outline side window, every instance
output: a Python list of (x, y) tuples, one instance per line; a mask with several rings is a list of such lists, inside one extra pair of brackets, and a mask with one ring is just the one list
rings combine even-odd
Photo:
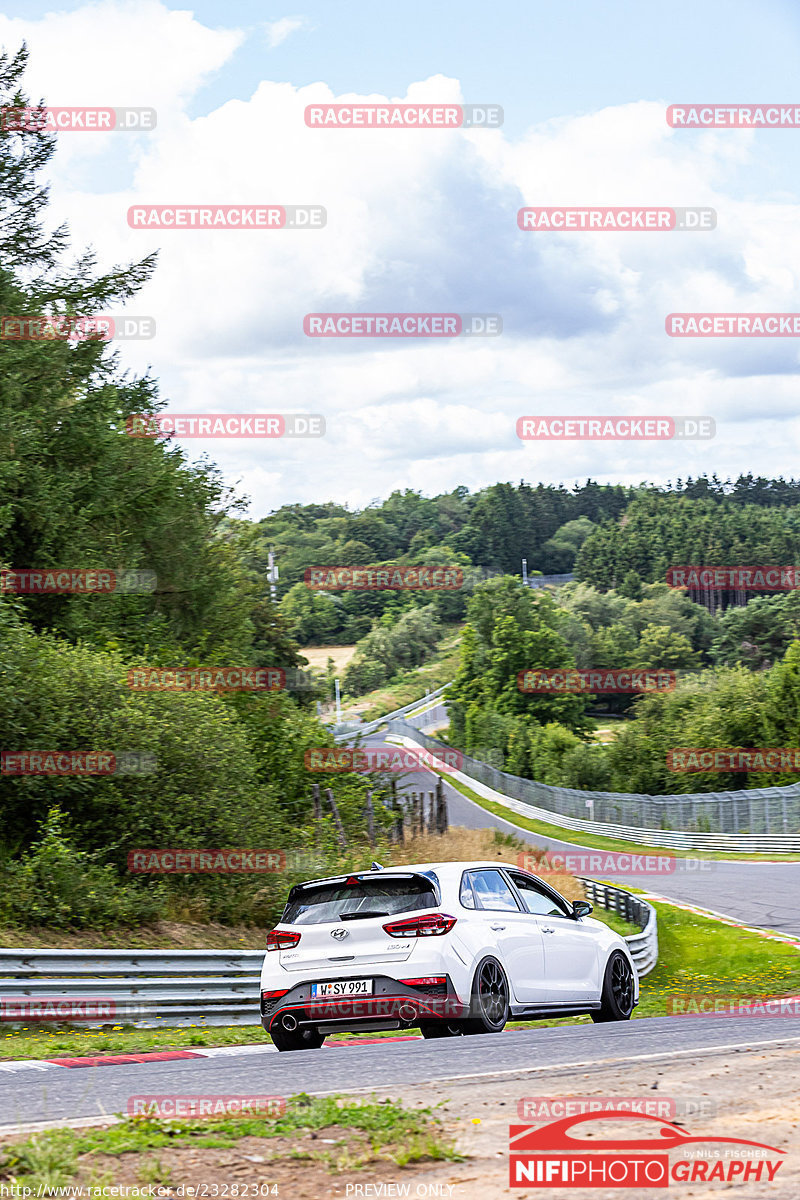
[(462, 876), (459, 901), (464, 908), (475, 909), (475, 902), (470, 875), (467, 871)]
[(487, 910), (509, 910), (519, 912), (519, 907), (513, 894), (507, 883), (499, 871), (491, 869), (472, 871), (471, 878), (479, 909)]
[(537, 885), (536, 881), (526, 875), (509, 872), (510, 877), (518, 890), (528, 912), (535, 915), (568, 917), (567, 911), (553, 898)]

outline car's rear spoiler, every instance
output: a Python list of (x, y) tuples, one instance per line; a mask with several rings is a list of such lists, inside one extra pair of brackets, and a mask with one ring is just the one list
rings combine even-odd
[(390, 879), (423, 879), (434, 887), (434, 891), (438, 893), (435, 877), (425, 872), (395, 870), (390, 868), (376, 871), (352, 872), (332, 877), (324, 877), (297, 884), (291, 888), (287, 898), (287, 903), (291, 902), (297, 895), (310, 888), (340, 883), (346, 884), (351, 880), (356, 883), (377, 878), (379, 875), (381, 880)]

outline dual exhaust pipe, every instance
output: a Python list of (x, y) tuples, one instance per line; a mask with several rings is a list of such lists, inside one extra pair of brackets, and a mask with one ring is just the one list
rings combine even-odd
[[(407, 1004), (401, 1004), (397, 1011), (397, 1016), (402, 1020), (408, 1022), (417, 1019), (418, 1014), (417, 1010), (413, 1005)], [(287, 1032), (295, 1032), (298, 1027), (298, 1021), (293, 1013), (285, 1013), (281, 1019), (282, 1028)]]

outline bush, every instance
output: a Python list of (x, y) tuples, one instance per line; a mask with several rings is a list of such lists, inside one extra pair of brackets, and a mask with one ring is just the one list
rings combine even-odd
[(432, 604), (421, 608), (413, 608), (406, 612), (392, 625), (390, 616), (358, 643), (355, 654), (344, 674), (344, 688), (349, 695), (359, 695), (381, 686), (398, 672), (410, 669), (423, 663), (434, 651), (443, 631)]
[(114, 866), (98, 864), (94, 855), (76, 848), (64, 831), (64, 815), (58, 807), (49, 809), (39, 840), (19, 861), (5, 866), (0, 913), (8, 923), (25, 927), (41, 925), (64, 930), (89, 928), (102, 929), (118, 925), (137, 925), (150, 923), (162, 916), (165, 898), (164, 886), (160, 884), (143, 886), (121, 881)]

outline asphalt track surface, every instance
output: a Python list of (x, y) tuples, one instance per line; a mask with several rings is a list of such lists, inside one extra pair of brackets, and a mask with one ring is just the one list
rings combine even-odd
[[(701, 907), (731, 918), (739, 923), (800, 938), (800, 863), (785, 862), (727, 861), (716, 859), (676, 858), (676, 871), (666, 874), (630, 874), (582, 869), (574, 872), (633, 886), (658, 896)], [(444, 780), (450, 825), (471, 828), (494, 828), (513, 833), (530, 844), (556, 853), (602, 855), (597, 849), (538, 835), (514, 825), (512, 812), (509, 821), (497, 816), (471, 801)], [(435, 787), (435, 773), (422, 769), (403, 775), (400, 787), (402, 792), (429, 791)], [(364, 740), (367, 745), (386, 745), (378, 734)], [(666, 854), (670, 851), (642, 847), (642, 854)]]
[(645, 1019), (615, 1025), (536, 1027), (494, 1035), (435, 1040), (333, 1045), (316, 1050), (281, 1054), (272, 1048), (229, 1048), (213, 1057), (72, 1068), (43, 1063), (14, 1065), (14, 1071), (0, 1070), (0, 1128), (30, 1123), (100, 1117), (127, 1112), (132, 1098), (146, 1096), (291, 1096), (303, 1091), (318, 1094), (382, 1091), (433, 1081), (536, 1078), (546, 1080), (547, 1072), (562, 1068), (621, 1064), (707, 1054), (728, 1056), (766, 1046), (800, 1044), (800, 1029), (792, 1019), (737, 1017), (666, 1017)]

